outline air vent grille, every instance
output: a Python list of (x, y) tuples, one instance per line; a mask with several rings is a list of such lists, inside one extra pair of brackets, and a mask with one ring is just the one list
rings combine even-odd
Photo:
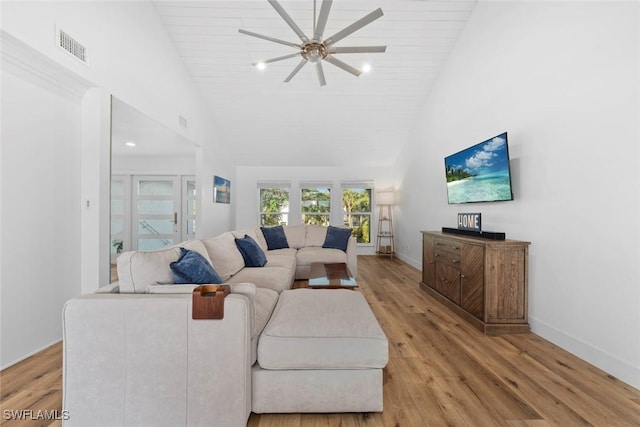
[(58, 30), (58, 46), (85, 64), (88, 64), (87, 55), (87, 50), (85, 46), (80, 43), (68, 34), (62, 30)]

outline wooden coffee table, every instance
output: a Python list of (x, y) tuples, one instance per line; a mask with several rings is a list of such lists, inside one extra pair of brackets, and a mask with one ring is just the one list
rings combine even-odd
[(354, 289), (358, 288), (357, 282), (350, 272), (346, 264), (347, 263), (311, 263), (308, 287), (315, 289)]

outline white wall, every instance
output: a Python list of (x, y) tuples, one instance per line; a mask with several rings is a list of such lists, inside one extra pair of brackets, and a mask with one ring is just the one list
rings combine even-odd
[[(82, 99), (66, 100), (61, 94), (47, 95), (47, 86), (39, 93), (20, 97), (9, 91), (3, 61), (2, 124), (2, 293), (2, 349), (0, 365), (5, 367), (60, 338), (60, 315), (63, 301), (74, 295), (89, 292), (108, 282), (109, 159), (108, 149), (109, 119), (105, 101), (111, 93), (148, 116), (209, 150), (206, 157), (200, 156), (196, 169), (199, 173), (216, 167), (217, 138), (213, 132), (206, 108), (166, 33), (152, 5), (146, 2), (23, 2), (2, 1), (1, 31), (26, 43), (36, 61), (50, 61), (77, 79), (95, 87)], [(32, 168), (59, 176), (38, 182), (37, 197), (34, 188), (27, 186), (28, 204), (16, 205), (29, 213), (24, 215), (30, 226), (9, 223), (12, 218), (9, 208), (15, 199), (25, 203), (24, 197), (4, 188), (14, 182), (11, 171)], [(18, 251), (8, 251), (4, 243), (18, 240), (10, 234), (19, 232), (22, 240), (29, 243), (44, 266), (37, 277), (9, 265), (25, 266)], [(62, 28), (88, 48), (89, 68), (55, 46), (55, 26)], [(68, 188), (68, 196), (63, 198), (66, 209), (58, 209), (58, 201), (43, 210), (42, 199), (48, 202), (61, 188)], [(16, 134), (15, 145), (31, 140), (28, 156), (22, 148), (12, 151), (4, 142)], [(204, 199), (199, 201), (198, 212), (206, 212), (214, 204)], [(26, 295), (21, 288), (45, 292), (45, 298), (33, 298), (34, 293)], [(177, 119), (181, 115), (188, 119), (188, 128), (182, 128)], [(27, 96), (38, 106), (24, 106)], [(30, 77), (19, 73), (14, 78), (25, 80)], [(56, 293), (57, 299), (46, 298), (48, 292)], [(31, 321), (24, 321), (23, 313), (29, 313)], [(63, 251), (58, 252), (61, 241), (66, 242)], [(11, 86), (22, 87), (23, 83), (11, 82)], [(28, 306), (21, 314), (17, 308)], [(55, 272), (49, 265), (56, 261)], [(11, 327), (11, 333), (4, 334), (7, 327)], [(230, 228), (228, 217), (224, 226)]]
[[(202, 203), (197, 207), (198, 211), (196, 238), (203, 238), (212, 237), (235, 228), (235, 219), (234, 214), (238, 197), (235, 193), (235, 185), (236, 169), (233, 161), (225, 157), (225, 149), (221, 143), (218, 149), (214, 143), (203, 147), (197, 155), (198, 169), (196, 185), (200, 194), (199, 198)], [(213, 203), (213, 185), (214, 175), (227, 179), (231, 181), (231, 204)], [(211, 138), (211, 142), (217, 142), (223, 139), (215, 132)]]
[[(529, 320), (533, 331), (638, 388), (640, 382), (640, 294), (638, 237), (639, 179), (639, 32), (637, 3), (557, 2), (481, 2), (476, 8), (435, 87), (429, 95), (408, 144), (396, 166), (402, 201), (398, 209), (398, 245), (405, 260), (420, 265), (419, 231), (455, 227), (457, 212), (482, 212), (484, 229), (506, 232), (508, 238), (530, 241), (529, 292)], [(508, 130), (515, 201), (472, 205), (447, 205), (443, 157)]]
[(129, 155), (123, 156), (113, 155), (112, 160), (112, 174), (125, 175), (196, 175), (196, 157), (187, 155), (175, 156), (162, 156), (142, 155), (144, 156)]
[[(259, 181), (270, 182), (290, 182), (291, 193), (290, 212), (300, 212), (299, 188), (301, 183), (308, 183), (319, 182), (332, 184), (332, 207), (331, 224), (337, 226), (342, 225), (342, 218), (340, 189), (343, 182), (372, 182), (377, 190), (392, 187), (391, 168), (337, 167), (246, 167), (237, 167), (237, 184), (234, 188), (232, 183), (232, 198), (236, 197), (236, 229), (243, 229), (256, 225), (258, 221), (259, 206), (258, 185)], [(373, 240), (370, 247), (360, 247), (359, 254), (371, 254), (375, 253)], [(374, 217), (372, 221), (372, 239), (374, 240), (377, 217), (377, 210), (374, 205)], [(290, 215), (289, 225), (299, 223), (300, 219), (294, 215)]]
[(1, 343), (0, 364), (2, 368), (23, 357), (54, 343), (61, 338), (61, 308), (65, 301), (79, 293), (81, 236), (79, 224), (81, 219), (80, 186), (80, 122), (76, 119), (80, 114), (80, 96), (36, 78), (24, 69), (10, 67), (4, 62), (1, 78), (2, 95), (1, 130), (2, 151), (0, 164), (2, 212), (0, 224), (1, 236), (0, 311), (1, 315), (0, 328)]

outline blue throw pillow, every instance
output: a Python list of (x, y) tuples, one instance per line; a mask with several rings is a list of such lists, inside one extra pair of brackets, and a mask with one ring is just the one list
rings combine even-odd
[(282, 226), (277, 226), (273, 227), (260, 227), (267, 243), (268, 250), (274, 250), (278, 249), (289, 248), (285, 233)]
[(327, 232), (326, 238), (322, 247), (327, 248), (339, 249), (346, 252), (348, 244), (349, 239), (352, 233), (352, 230), (348, 228), (341, 228), (329, 226)]
[(238, 249), (242, 255), (246, 267), (260, 267), (264, 266), (267, 262), (266, 256), (264, 252), (259, 246), (254, 239), (247, 235), (241, 239), (236, 238), (235, 242)]
[(180, 258), (176, 261), (169, 264), (174, 276), (174, 282), (177, 284), (219, 284), (224, 283), (222, 279), (207, 260), (199, 253), (195, 251), (180, 248), (181, 253)]

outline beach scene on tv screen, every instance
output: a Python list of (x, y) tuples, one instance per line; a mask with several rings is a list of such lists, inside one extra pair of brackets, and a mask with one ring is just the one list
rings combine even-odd
[(512, 196), (509, 172), (509, 163), (506, 133), (505, 133), (445, 158), (448, 199), (449, 203), (463, 203), (512, 200)]

